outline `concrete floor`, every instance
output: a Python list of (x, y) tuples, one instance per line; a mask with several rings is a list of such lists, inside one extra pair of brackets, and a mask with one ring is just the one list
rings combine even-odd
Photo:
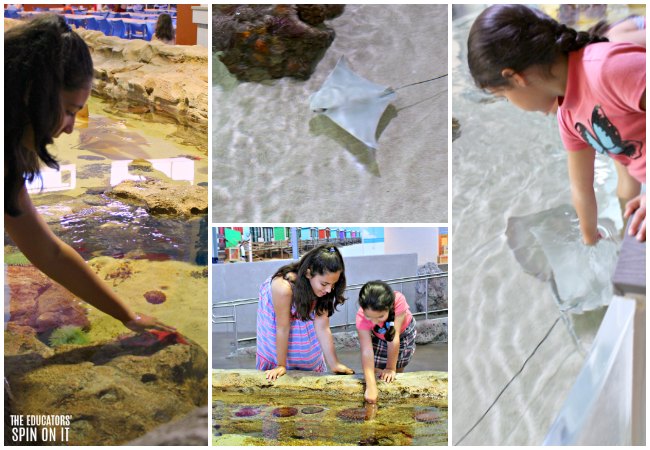
[[(431, 371), (429, 370), (448, 372), (448, 352), (446, 343), (432, 343), (434, 344), (418, 345), (414, 355), (406, 370), (410, 372), (415, 371)], [(224, 338), (223, 334), (213, 333), (212, 361), (213, 368), (224, 369), (255, 369), (255, 357), (249, 357), (225, 358), (231, 352), (230, 347), (230, 341)], [(341, 362), (355, 370), (358, 374), (361, 370), (361, 362), (359, 350), (338, 350), (337, 354)]]

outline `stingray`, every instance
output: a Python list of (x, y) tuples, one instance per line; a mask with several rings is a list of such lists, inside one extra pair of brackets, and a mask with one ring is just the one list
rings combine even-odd
[(615, 227), (610, 219), (599, 219), (599, 230), (606, 237), (593, 246), (587, 246), (582, 243), (578, 220), (573, 208), (568, 205), (561, 206), (526, 216), (509, 218), (506, 232), (508, 244), (515, 258), (526, 272), (549, 284), (560, 310), (575, 313), (592, 310), (609, 303), (613, 294), (611, 279), (616, 265), (618, 245)]
[(335, 67), (319, 90), (310, 96), (310, 109), (314, 112), (324, 114), (346, 131), (370, 148), (377, 149), (376, 133), (379, 121), (387, 107), (396, 97), (396, 91), (405, 87), (441, 78), (447, 75), (399, 87), (395, 89), (372, 82), (358, 75), (350, 69), (346, 58), (342, 55)]

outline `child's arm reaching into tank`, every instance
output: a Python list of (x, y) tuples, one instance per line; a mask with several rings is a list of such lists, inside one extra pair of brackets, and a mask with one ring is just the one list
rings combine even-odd
[(135, 313), (96, 275), (76, 251), (53, 234), (44, 220), (37, 212), (24, 186), (19, 193), (18, 201), (22, 214), (13, 217), (5, 213), (4, 219), (5, 229), (17, 246), (36, 267), (53, 280), (60, 284), (72, 293), (107, 314), (119, 320), (127, 327), (135, 331), (140, 331), (146, 329), (157, 329), (165, 331), (175, 331), (175, 329), (161, 323), (155, 318)]
[(364, 374), (364, 378), (366, 386), (364, 397), (366, 402), (371, 403), (377, 403), (378, 391), (376, 381), (376, 376), (374, 362), (374, 354), (371, 335), (369, 330), (357, 330), (361, 349), (362, 369)]
[(265, 374), (267, 379), (272, 381), (282, 376), (286, 373), (286, 369), (291, 321), (292, 288), (289, 282), (283, 279), (275, 279), (272, 283), (272, 301), (276, 319), (276, 347), (277, 367), (266, 371)]
[(316, 314), (314, 320), (314, 328), (324, 356), (327, 363), (333, 373), (340, 374), (354, 374), (354, 370), (346, 366), (339, 361), (336, 353), (331, 332), (329, 318), (326, 312), (320, 315)]
[(387, 360), (386, 367), (380, 372), (379, 377), (382, 380), (389, 383), (395, 379), (397, 370), (396, 368), (399, 355), (400, 341), (400, 330), (407, 314), (403, 313), (404, 314), (397, 315), (394, 320), (395, 335), (393, 341), (387, 342)]
[(589, 147), (582, 150), (568, 152), (568, 171), (571, 184), (571, 189), (573, 204), (579, 220), (579, 225), (583, 240), (586, 245), (595, 245), (600, 237), (597, 228), (597, 204), (593, 185), (594, 181), (594, 171), (595, 151)]

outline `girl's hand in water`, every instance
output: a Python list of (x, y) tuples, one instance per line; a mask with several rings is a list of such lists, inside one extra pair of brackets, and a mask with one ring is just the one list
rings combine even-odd
[(332, 367), (332, 372), (336, 374), (346, 374), (346, 375), (355, 373), (354, 370), (346, 366), (339, 362), (336, 365)]
[(630, 222), (628, 231), (629, 235), (634, 236), (636, 235), (636, 239), (641, 242), (645, 242), (646, 234), (646, 222), (645, 218), (646, 214), (646, 195), (643, 193), (629, 201), (626, 205), (624, 213), (624, 218), (628, 219), (634, 212), (634, 216)]
[(370, 404), (375, 404), (377, 401), (378, 395), (378, 391), (376, 385), (371, 386), (369, 384), (366, 388), (364, 396), (366, 402)]
[(283, 366), (277, 366), (276, 368), (265, 371), (265, 375), (267, 380), (273, 381), (287, 373), (286, 372), (286, 368)]
[(149, 316), (142, 314), (136, 313), (134, 318), (124, 323), (125, 326), (135, 332), (139, 332), (152, 329), (170, 332), (174, 332), (177, 330), (175, 328), (164, 324), (154, 317)]
[(389, 369), (385, 369), (380, 372), (379, 378), (384, 381), (388, 383), (393, 382), (391, 381), (395, 380), (396, 375), (396, 371)]

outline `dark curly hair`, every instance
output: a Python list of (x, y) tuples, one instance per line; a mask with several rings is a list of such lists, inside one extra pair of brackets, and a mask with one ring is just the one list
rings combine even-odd
[[(49, 167), (58, 169), (59, 165), (47, 149), (63, 119), (60, 96), (63, 90), (73, 91), (87, 86), (93, 76), (93, 64), (89, 50), (83, 39), (68, 26), (62, 17), (46, 14), (6, 31), (4, 38), (4, 95), (5, 127), (4, 132), (5, 152), (4, 187), (5, 213), (15, 217), (21, 214), (18, 204), (18, 195), (26, 180), (30, 182), (39, 176), (41, 162)], [(29, 130), (33, 133), (34, 146), (30, 149), (23, 145), (24, 135)]]
[[(358, 303), (363, 310), (369, 309), (374, 311), (381, 312), (388, 311), (389, 313), (385, 323), (394, 323), (395, 315), (395, 294), (391, 287), (386, 283), (379, 280), (368, 282), (360, 289)], [(386, 331), (384, 335), (386, 341), (392, 342), (395, 336), (395, 327), (392, 325), (386, 327)], [(375, 325), (374, 332), (379, 332), (379, 326)]]
[(168, 14), (162, 13), (164, 14), (160, 14), (157, 20), (155, 28), (155, 35), (158, 39), (170, 41), (174, 39), (175, 33), (171, 16)]
[(522, 5), (493, 5), (484, 10), (477, 18), (471, 27), (468, 40), (468, 65), (475, 83), (480, 89), (505, 87), (509, 85), (509, 80), (501, 75), (503, 69), (508, 68), (520, 73), (529, 67), (537, 65), (549, 69), (559, 55), (578, 50), (591, 43), (608, 41), (606, 38), (585, 32), (579, 32), (560, 23), (538, 10)]
[[(302, 321), (310, 320), (313, 302), (316, 301), (315, 313), (320, 316), (326, 312), (329, 318), (346, 299), (343, 295), (346, 288), (345, 268), (342, 256), (335, 245), (321, 245), (304, 254), (299, 261), (282, 267), (274, 274), (273, 278), (280, 277), (285, 278), (288, 273), (296, 273), (296, 279), (293, 285), (293, 296), (292, 301), (295, 308), (295, 316)], [(306, 276), (308, 269), (312, 275), (323, 275), (327, 273), (341, 272), (339, 278), (330, 293), (322, 297), (317, 297), (314, 293), (310, 283)]]

